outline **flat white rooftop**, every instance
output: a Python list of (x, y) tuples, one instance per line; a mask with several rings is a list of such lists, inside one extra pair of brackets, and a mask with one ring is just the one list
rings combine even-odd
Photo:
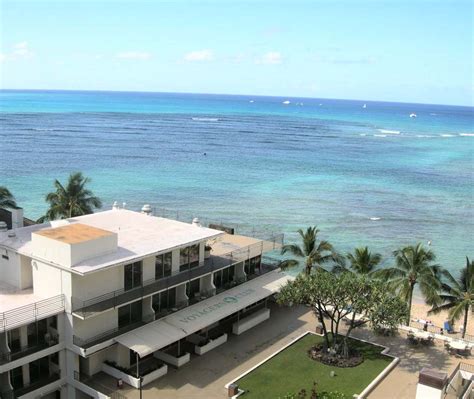
[[(66, 219), (71, 224), (75, 223), (115, 233), (118, 237), (118, 246), (117, 251), (80, 262), (69, 269), (81, 274), (83, 274), (99, 270), (117, 264), (127, 263), (139, 258), (158, 253), (166, 252), (173, 249), (218, 237), (224, 233), (220, 231), (160, 217), (151, 216), (128, 210), (121, 209), (101, 212), (74, 218)], [(71, 229), (67, 229), (63, 223), (58, 227), (54, 227), (54, 223), (47, 223), (26, 227), (15, 230), (15, 237), (9, 237), (7, 233), (0, 233), (0, 246), (12, 249), (23, 255), (38, 259), (34, 253), (31, 238), (32, 233), (47, 230), (44, 234), (55, 235), (53, 230), (62, 229), (62, 233)], [(93, 229), (78, 228), (80, 229), (72, 229), (76, 234), (99, 234)], [(63, 237), (63, 233), (56, 236)]]
[(16, 287), (10, 285), (0, 280), (0, 313), (7, 312), (14, 309), (32, 304), (46, 298), (43, 298), (33, 294), (33, 288), (24, 289), (20, 289)]

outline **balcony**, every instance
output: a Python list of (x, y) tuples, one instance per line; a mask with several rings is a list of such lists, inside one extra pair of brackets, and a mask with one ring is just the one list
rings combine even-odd
[(62, 294), (46, 299), (42, 300), (22, 306), (0, 313), (0, 332), (13, 329), (47, 317), (55, 315), (64, 311), (64, 297)]
[(0, 393), (0, 399), (12, 399), (21, 398), (22, 396), (34, 391), (45, 386), (54, 382), (60, 379), (60, 375), (58, 373), (54, 373), (48, 376), (45, 376), (36, 381), (31, 383), (26, 386), (17, 389), (5, 391)]
[[(204, 292), (201, 292), (201, 296), (177, 304), (173, 307), (159, 313), (155, 313), (155, 318), (151, 317), (141, 321), (121, 328), (117, 327), (104, 332), (96, 336), (85, 339), (77, 336), (73, 336), (73, 344), (81, 348), (87, 349), (95, 345), (97, 345), (114, 338), (127, 332), (159, 319), (167, 316), (201, 300), (206, 299), (212, 296), (244, 283), (248, 280), (243, 279), (228, 284), (216, 290)], [(267, 257), (256, 274), (249, 276), (249, 280), (253, 279), (269, 272), (275, 270), (279, 267), (279, 261)]]
[(59, 344), (59, 336), (52, 336), (47, 339), (45, 337), (41, 337), (36, 343), (23, 347), (18, 350), (7, 353), (0, 354), (0, 365), (16, 360), (34, 353), (47, 348)]
[(153, 294), (155, 293), (186, 282), (204, 275), (232, 265), (247, 260), (251, 252), (257, 250), (261, 253), (266, 250), (274, 249), (277, 241), (281, 237), (271, 239), (273, 241), (264, 241), (251, 245), (217, 256), (212, 256), (204, 261), (202, 265), (186, 270), (174, 273), (169, 276), (156, 280), (154, 279), (145, 281), (140, 287), (128, 290), (120, 289), (86, 300), (81, 300), (77, 298), (73, 298), (73, 314), (84, 319), (94, 316), (96, 314)]

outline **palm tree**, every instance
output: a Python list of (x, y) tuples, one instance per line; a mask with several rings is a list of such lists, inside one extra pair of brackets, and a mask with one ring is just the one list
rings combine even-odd
[(89, 178), (83, 176), (81, 172), (71, 173), (66, 186), (64, 186), (56, 179), (53, 186), (57, 190), (46, 195), (45, 200), (49, 203), (50, 207), (45, 216), (41, 218), (42, 221), (47, 220), (51, 220), (67, 218), (93, 213), (94, 208), (100, 208), (102, 204), (101, 200), (97, 197), (93, 195), (92, 191), (85, 187), (90, 182)]
[(440, 297), (442, 301), (441, 304), (433, 306), (429, 313), (437, 314), (445, 310), (449, 311), (448, 316), (451, 324), (458, 320), (464, 315), (463, 330), (462, 337), (464, 337), (466, 333), (469, 310), (472, 311), (474, 303), (474, 261), (469, 262), (469, 258), (466, 257), (466, 267), (461, 270), (459, 278), (456, 279), (447, 271), (442, 272), (445, 279), (442, 284)]
[[(360, 247), (354, 249), (353, 253), (347, 253), (345, 257), (339, 255), (335, 257), (336, 264), (333, 269), (333, 272), (351, 271), (358, 274), (366, 275), (370, 275), (374, 273), (376, 268), (380, 263), (382, 259), (381, 254), (377, 253), (371, 253), (367, 246), (365, 247)], [(346, 265), (346, 258), (350, 264), (348, 268)]]
[(14, 208), (12, 209), (18, 208), (18, 207), (15, 200), (13, 195), (11, 193), (5, 186), (0, 186), (0, 208)]
[[(306, 231), (299, 229), (298, 232), (302, 240), (302, 247), (295, 244), (288, 244), (283, 246), (281, 253), (283, 254), (290, 253), (299, 258), (304, 258), (305, 262), (305, 270), (306, 274), (310, 274), (313, 266), (320, 266), (325, 263), (334, 259), (333, 250), (333, 246), (328, 241), (322, 240), (318, 240), (317, 236), (320, 231), (315, 227), (308, 227)], [(281, 262), (280, 266), (282, 270), (299, 265), (299, 261), (295, 259), (288, 259)]]
[(393, 252), (396, 262), (395, 266), (387, 269), (380, 270), (377, 275), (388, 280), (389, 286), (396, 290), (407, 303), (408, 309), (407, 324), (409, 324), (414, 287), (418, 285), (427, 303), (433, 306), (440, 301), (438, 293), (441, 286), (440, 277), (442, 268), (440, 266), (431, 264), (436, 258), (434, 253), (430, 250), (425, 250), (420, 242), (415, 246), (408, 246), (397, 250)]

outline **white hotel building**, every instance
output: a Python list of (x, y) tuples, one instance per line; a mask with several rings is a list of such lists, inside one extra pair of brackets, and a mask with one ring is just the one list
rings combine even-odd
[(266, 302), (289, 277), (261, 258), (263, 253), (279, 248), (282, 239), (265, 241), (203, 227), (196, 221), (186, 223), (122, 209), (115, 209), (66, 220), (23, 227), (18, 216), (11, 231), (0, 225), (0, 398), (98, 398), (121, 397), (100, 384), (94, 376), (105, 373), (133, 387), (143, 386), (166, 374), (169, 367), (178, 368), (208, 351), (226, 342), (229, 334), (239, 334), (271, 317)]

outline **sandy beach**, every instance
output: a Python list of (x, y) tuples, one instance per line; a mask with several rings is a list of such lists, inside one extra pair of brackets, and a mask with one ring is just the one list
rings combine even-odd
[[(421, 299), (414, 299), (412, 304), (411, 317), (412, 320), (421, 319), (430, 321), (436, 326), (442, 327), (444, 323), (448, 317), (448, 312), (443, 312), (436, 315), (428, 315), (428, 311), (432, 308)], [(472, 317), (468, 317), (467, 334), (474, 335), (474, 320)], [(463, 317), (454, 324), (454, 329), (456, 332), (460, 331), (460, 327), (462, 327), (463, 321)]]

